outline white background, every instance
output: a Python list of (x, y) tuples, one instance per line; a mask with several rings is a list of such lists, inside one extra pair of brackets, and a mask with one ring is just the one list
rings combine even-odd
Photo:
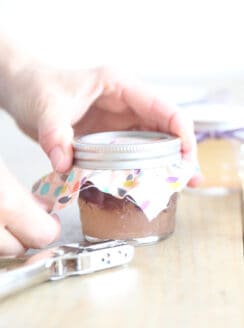
[(132, 70), (146, 78), (159, 81), (197, 81), (213, 79), (217, 80), (225, 78), (237, 80), (242, 79), (244, 75), (244, 0), (151, 0), (146, 1), (128, 0), (63, 0), (58, 1), (54, 0), (31, 1), (25, 0), (0, 0), (0, 24), (24, 47), (44, 60), (55, 65), (65, 67), (87, 67), (105, 64)]

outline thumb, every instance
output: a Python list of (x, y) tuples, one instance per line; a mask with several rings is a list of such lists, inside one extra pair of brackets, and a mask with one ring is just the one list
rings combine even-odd
[(72, 145), (73, 135), (73, 131), (71, 123), (71, 120), (68, 116), (67, 110), (62, 110), (62, 108), (57, 109), (53, 107), (47, 109), (43, 114), (39, 121), (38, 128), (38, 136), (39, 142), (41, 146), (51, 161), (53, 168), (57, 171), (62, 173), (70, 169), (73, 161), (73, 152)]
[(19, 254), (24, 252), (25, 248), (38, 248), (46, 246), (58, 238), (61, 227), (57, 219), (49, 215), (37, 205), (33, 198), (18, 182), (11, 174), (0, 160), (0, 174), (1, 178), (0, 193), (1, 197), (0, 208), (0, 254)]

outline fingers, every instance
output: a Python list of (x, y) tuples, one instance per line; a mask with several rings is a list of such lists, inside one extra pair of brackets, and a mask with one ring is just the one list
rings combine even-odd
[[(150, 129), (172, 134), (180, 137), (182, 142), (182, 153), (185, 157), (192, 152), (192, 153), (196, 153), (196, 142), (194, 132), (193, 122), (188, 118), (181, 115), (175, 106), (169, 105), (162, 101), (143, 87), (137, 84), (129, 77), (128, 79), (122, 76), (119, 76), (110, 71), (111, 70), (102, 70), (104, 85), (104, 94), (107, 97), (102, 97), (97, 103), (104, 106), (110, 110), (115, 112), (126, 111), (129, 107), (140, 118), (143, 125), (149, 127)], [(112, 107), (108, 105), (110, 104), (112, 99)], [(118, 106), (119, 100), (120, 102), (120, 106)]]
[(202, 182), (203, 178), (198, 161), (197, 152), (197, 145), (194, 131), (194, 127), (193, 122), (189, 118), (184, 116), (183, 113), (175, 112), (171, 117), (169, 124), (169, 131), (174, 134), (180, 136), (182, 143), (182, 157), (186, 160), (192, 163), (194, 168), (194, 173), (192, 178), (188, 181), (188, 186), (193, 187), (198, 186)]
[(203, 181), (204, 179), (202, 174), (201, 173), (201, 172), (196, 171), (193, 177), (189, 180), (188, 185), (190, 187), (196, 187), (200, 185)]
[[(72, 91), (70, 96), (76, 100), (69, 102), (62, 92), (55, 95), (55, 101), (51, 103), (48, 101), (48, 106), (39, 118), (38, 127), (38, 136), (40, 144), (50, 159), (55, 170), (62, 172), (68, 171), (72, 165), (73, 157), (72, 143), (73, 137), (73, 132), (72, 125), (82, 120), (87, 110), (95, 100), (99, 109), (108, 111), (111, 113), (125, 113), (129, 114), (128, 109), (131, 109), (141, 126), (154, 130), (172, 134), (180, 137), (182, 142), (182, 153), (183, 157), (193, 162), (197, 166), (196, 143), (193, 126), (189, 119), (180, 115), (178, 109), (165, 103), (142, 87), (135, 84), (131, 78), (125, 78), (113, 73), (109, 70), (100, 68), (95, 70), (81, 72), (75, 75), (75, 79), (71, 76), (62, 78)], [(99, 122), (93, 124), (99, 127)]]
[(52, 210), (53, 206), (53, 202), (51, 200), (47, 199), (42, 199), (44, 198), (38, 195), (35, 194), (33, 195), (32, 196), (35, 202), (37, 202), (37, 203), (44, 211), (49, 213)]
[(0, 254), (20, 254), (27, 248), (43, 248), (57, 239), (60, 233), (60, 225), (57, 219), (47, 214), (37, 203), (33, 198), (10, 174), (2, 165), (0, 168), (1, 179), (0, 192), (1, 197), (0, 208)]
[(61, 106), (58, 111), (57, 109), (53, 107), (47, 109), (44, 114), (41, 118), (39, 122), (38, 131), (38, 137), (40, 144), (50, 159), (53, 167), (55, 171), (63, 172), (67, 171), (71, 167), (73, 159), (72, 141), (73, 139), (73, 131), (70, 118), (66, 114), (68, 110), (62, 110)]
[(192, 122), (184, 118), (179, 114), (178, 109), (163, 102), (160, 99), (149, 93), (141, 87), (133, 86), (129, 87), (125, 87), (123, 91), (123, 98), (127, 104), (131, 107), (136, 114), (143, 119), (146, 125), (153, 129), (172, 134), (181, 137), (182, 141), (182, 150), (184, 154), (190, 151), (194, 148), (196, 143), (195, 140)]
[(4, 256), (5, 255), (20, 255), (24, 253), (25, 252), (25, 248), (24, 247), (9, 231), (2, 227), (0, 227), (0, 255)]
[(47, 79), (47, 83), (48, 89), (42, 86), (45, 90), (45, 108), (38, 116), (38, 139), (42, 147), (50, 159), (54, 169), (60, 172), (64, 172), (69, 170), (72, 164), (73, 158), (72, 144), (73, 138), (73, 130), (72, 125), (76, 124), (84, 115), (93, 102), (102, 92), (102, 85), (100, 82), (100, 75), (97, 69), (86, 70), (51, 72)]
[(189, 182), (189, 186), (197, 186), (202, 180), (202, 176), (199, 170), (197, 155), (197, 147), (193, 122), (187, 117), (180, 113), (178, 109), (173, 106), (170, 106), (160, 100), (160, 99), (149, 93), (142, 88), (135, 86), (126, 86), (123, 91), (123, 98), (127, 105), (131, 107), (137, 115), (143, 119), (146, 125), (152, 129), (178, 136), (181, 138), (182, 145), (181, 150), (183, 158), (193, 163), (194, 167), (196, 168), (196, 172), (192, 179)]
[(5, 212), (2, 220), (3, 224), (8, 230), (9, 232), (17, 238), (24, 247), (29, 248), (41, 248), (53, 242), (58, 237), (60, 232), (60, 228), (59, 224), (56, 219), (49, 215), (36, 204), (28, 193), (23, 190), (22, 195), (18, 194), (19, 199), (14, 201), (11, 209), (7, 208), (2, 208), (2, 212)]

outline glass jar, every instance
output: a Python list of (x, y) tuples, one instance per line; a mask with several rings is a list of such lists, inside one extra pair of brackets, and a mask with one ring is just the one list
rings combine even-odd
[(195, 106), (190, 109), (190, 113), (195, 123), (195, 131), (198, 144), (198, 156), (200, 167), (204, 177), (202, 184), (194, 191), (200, 191), (204, 193), (220, 195), (226, 193), (240, 190), (241, 184), (239, 175), (240, 147), (244, 139), (244, 120), (243, 115), (241, 116), (243, 109), (238, 107), (233, 107), (225, 105), (219, 105), (201, 105)]
[(242, 193), (243, 201), (243, 206), (244, 204), (244, 142), (241, 146), (240, 154), (239, 169), (239, 174), (241, 182)]
[(74, 144), (75, 154), (75, 166), (85, 170), (87, 176), (82, 182), (78, 200), (83, 233), (85, 238), (92, 242), (109, 239), (121, 239), (133, 242), (137, 244), (148, 244), (168, 237), (174, 230), (177, 199), (177, 193), (184, 183), (177, 181), (177, 177), (171, 175), (169, 166), (176, 166), (181, 161), (180, 144), (180, 139), (162, 133), (135, 131), (124, 131), (120, 132), (109, 132), (97, 133), (77, 138)]

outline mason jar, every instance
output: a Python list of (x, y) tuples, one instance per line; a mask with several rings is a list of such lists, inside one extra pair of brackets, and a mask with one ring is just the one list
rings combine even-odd
[(91, 134), (77, 138), (74, 143), (74, 165), (82, 170), (83, 174), (78, 200), (83, 233), (86, 240), (93, 242), (110, 239), (120, 239), (130, 241), (136, 244), (149, 244), (168, 237), (174, 231), (177, 200), (177, 194), (185, 185), (190, 175), (182, 167), (181, 150), (181, 143), (179, 138), (157, 132), (133, 131), (116, 131)]
[(204, 179), (200, 187), (193, 190), (205, 193), (209, 193), (218, 195), (235, 191), (239, 191), (241, 187), (241, 183), (239, 174), (240, 152), (240, 147), (244, 140), (244, 121), (243, 108), (241, 107), (219, 104), (214, 104), (210, 105), (200, 105), (191, 107), (186, 113), (193, 118), (195, 125), (195, 132), (198, 144), (198, 157), (201, 171), (202, 171)]

